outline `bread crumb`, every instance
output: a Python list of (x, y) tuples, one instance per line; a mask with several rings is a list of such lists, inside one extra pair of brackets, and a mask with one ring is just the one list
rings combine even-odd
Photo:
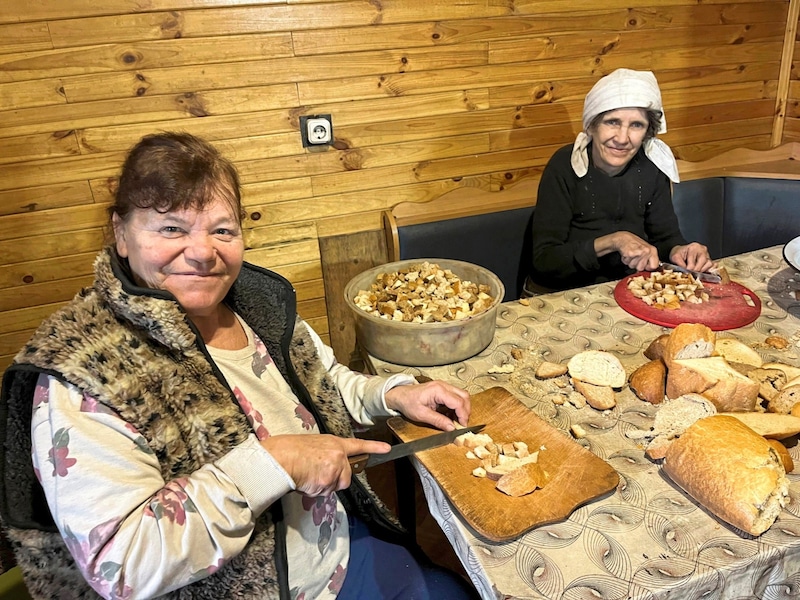
[(529, 306), (530, 304), (530, 303), (529, 299), (525, 298), (521, 298), (518, 300), (519, 304), (520, 304), (524, 306)]
[(513, 364), (508, 363), (500, 366), (493, 366), (489, 368), (487, 372), (491, 374), (508, 374), (514, 372), (515, 368)]
[(786, 349), (789, 345), (789, 341), (785, 338), (781, 336), (777, 335), (773, 335), (765, 338), (765, 343), (769, 346), (776, 349)]
[(587, 432), (581, 425), (575, 424), (571, 426), (570, 430), (573, 436), (577, 439), (581, 439), (587, 436)]
[(523, 352), (521, 349), (517, 348), (513, 348), (510, 352), (512, 357), (516, 360), (521, 360), (523, 357)]

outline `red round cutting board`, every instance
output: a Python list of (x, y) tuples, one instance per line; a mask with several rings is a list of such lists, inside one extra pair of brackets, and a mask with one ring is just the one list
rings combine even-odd
[[(699, 304), (681, 302), (679, 309), (670, 310), (653, 308), (632, 294), (627, 287), (629, 281), (632, 277), (639, 276), (650, 277), (648, 272), (634, 274), (619, 281), (614, 290), (614, 297), (620, 307), (630, 314), (651, 323), (671, 328), (683, 323), (702, 323), (716, 332), (745, 326), (756, 320), (761, 313), (761, 302), (757, 295), (746, 287), (734, 282), (725, 285), (703, 282), (704, 287), (709, 296), (709, 301)], [(752, 301), (752, 307), (744, 297), (749, 297)]]

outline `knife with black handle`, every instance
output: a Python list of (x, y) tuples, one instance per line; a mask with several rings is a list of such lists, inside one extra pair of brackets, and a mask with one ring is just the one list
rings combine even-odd
[(481, 424), (430, 435), (410, 442), (393, 445), (389, 452), (382, 454), (361, 454), (348, 457), (353, 473), (359, 473), (367, 468), (403, 457), (425, 450), (448, 444), (460, 436), (470, 432), (478, 432), (484, 428), (486, 424)]

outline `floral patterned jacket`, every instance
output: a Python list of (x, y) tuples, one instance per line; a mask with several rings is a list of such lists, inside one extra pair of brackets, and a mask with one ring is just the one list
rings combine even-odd
[[(116, 412), (140, 432), (157, 458), (165, 481), (186, 476), (240, 444), (253, 430), (187, 317), (169, 293), (136, 287), (111, 248), (102, 251), (95, 264), (95, 284), (79, 293), (71, 303), (44, 321), (6, 372), (0, 397), (0, 422), (6, 421), (0, 466), (0, 514), (33, 597), (93, 598), (97, 596), (83, 579), (51, 517), (30, 461), (30, 427), (34, 388), (40, 373), (56, 376)], [(310, 338), (295, 331), (296, 308), (294, 292), (289, 282), (274, 273), (246, 264), (226, 300), (265, 344), (276, 366), (323, 432), (352, 437), (351, 422), (338, 391), (319, 360)], [(288, 593), (284, 526), (279, 516), (266, 511), (256, 522), (253, 535), (243, 551), (214, 574), (170, 594), (175, 598), (286, 598)], [(390, 537), (402, 538), (403, 533), (392, 515), (372, 492), (364, 478), (359, 476), (341, 498), (349, 513), (356, 513)], [(193, 413), (202, 415), (202, 423), (186, 418), (185, 403), (192, 402)], [(145, 364), (152, 377), (142, 378), (134, 364)]]

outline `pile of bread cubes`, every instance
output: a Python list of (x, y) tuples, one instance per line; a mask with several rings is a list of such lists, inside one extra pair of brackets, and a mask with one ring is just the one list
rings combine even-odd
[[(791, 456), (780, 440), (800, 434), (800, 367), (778, 362), (765, 362), (753, 348), (733, 337), (717, 337), (714, 331), (702, 324), (686, 323), (653, 340), (644, 352), (645, 362), (627, 377), (624, 369), (613, 354), (601, 351), (588, 351), (577, 354), (565, 365), (542, 363), (536, 370), (536, 378), (545, 379), (568, 374), (573, 388), (595, 409), (605, 410), (615, 406), (615, 390), (627, 385), (639, 399), (657, 406), (652, 428), (645, 430), (628, 430), (625, 435), (641, 445), (647, 457), (661, 465), (664, 472), (689, 495), (719, 518), (750, 535), (758, 536), (773, 524), (787, 502), (789, 482), (785, 474), (795, 469)], [(775, 336), (766, 342), (774, 348), (785, 348), (789, 341)], [(573, 425), (572, 434), (579, 438), (586, 433)]]

